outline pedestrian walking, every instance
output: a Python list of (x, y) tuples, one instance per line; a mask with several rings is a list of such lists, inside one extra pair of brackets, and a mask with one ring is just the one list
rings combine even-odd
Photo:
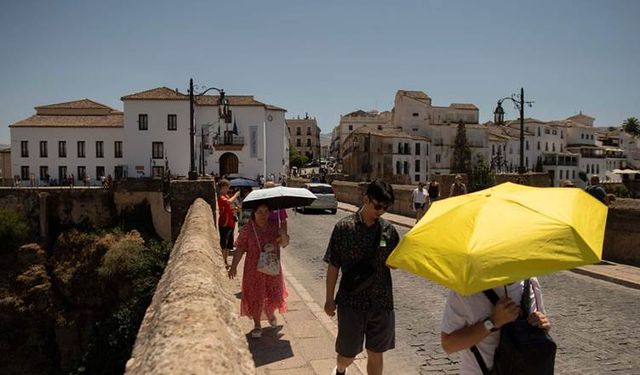
[(234, 215), (235, 211), (232, 205), (239, 196), (239, 191), (229, 197), (228, 194), (230, 187), (230, 183), (227, 179), (222, 179), (219, 184), (219, 194), (217, 201), (219, 215), (218, 220), (218, 226), (220, 238), (220, 244), (224, 261), (226, 267), (229, 268), (228, 257), (230, 252), (233, 248), (233, 242), (236, 219)]
[(416, 214), (416, 224), (420, 220), (430, 205), (430, 199), (428, 193), (424, 188), (424, 183), (419, 182), (417, 188), (412, 191), (412, 209)]
[(600, 184), (600, 180), (598, 175), (593, 175), (590, 179), (590, 183), (585, 189), (585, 191), (606, 205), (609, 205), (609, 199), (607, 195), (606, 191), (602, 185)]
[[(551, 327), (550, 321), (545, 314), (539, 283), (535, 277), (527, 280), (513, 283), (468, 296), (464, 296), (452, 290), (448, 294), (441, 329), (441, 344), (446, 353), (461, 352), (460, 375), (478, 375), (489, 374), (489, 370), (494, 366), (494, 354), (500, 343), (501, 337), (500, 332), (503, 327), (519, 318), (526, 319), (529, 325), (548, 331)], [(541, 363), (545, 358), (538, 358)]]
[[(277, 223), (279, 229), (278, 230), (282, 240), (281, 244), (282, 248), (286, 248), (289, 244), (288, 225), (287, 221), (288, 219), (288, 215), (286, 209), (278, 209), (270, 211), (269, 220)], [(271, 188), (275, 187), (275, 183), (272, 181), (266, 181), (264, 188)]]
[[(275, 328), (278, 324), (275, 314), (276, 309), (280, 314), (287, 312), (286, 298), (288, 294), (284, 282), (282, 268), (280, 264), (280, 246), (281, 240), (276, 223), (268, 219), (270, 211), (266, 203), (258, 206), (253, 210), (251, 221), (242, 228), (235, 243), (236, 249), (231, 266), (228, 271), (229, 278), (233, 279), (237, 274), (237, 267), (243, 255), (247, 254), (244, 265), (242, 280), (241, 315), (249, 317), (254, 320), (254, 328), (251, 332), (251, 337), (256, 339), (262, 336), (261, 320), (268, 320), (270, 326)], [(266, 266), (267, 253), (273, 261), (270, 267)]]
[[(347, 367), (353, 363), (354, 359), (363, 349), (363, 342), (367, 352), (368, 359), (367, 368), (369, 374), (382, 374), (383, 364), (383, 353), (395, 347), (395, 319), (393, 307), (392, 281), (389, 268), (385, 264), (386, 259), (399, 242), (399, 236), (395, 228), (380, 216), (394, 203), (393, 187), (379, 179), (369, 184), (360, 209), (355, 213), (339, 221), (334, 227), (324, 259), (328, 264), (326, 280), (326, 299), (324, 310), (329, 316), (338, 315), (338, 332), (335, 348), (337, 354), (336, 367), (333, 373), (338, 375), (345, 374)], [(343, 273), (337, 294), (334, 298), (335, 287), (339, 272)]]
[(432, 179), (429, 183), (427, 187), (428, 195), (429, 195), (430, 203), (434, 202), (440, 198), (440, 190), (439, 183), (436, 181)]
[(465, 185), (462, 181), (462, 177), (459, 173), (455, 176), (455, 180), (453, 184), (451, 185), (449, 197), (457, 196), (467, 194), (467, 189)]

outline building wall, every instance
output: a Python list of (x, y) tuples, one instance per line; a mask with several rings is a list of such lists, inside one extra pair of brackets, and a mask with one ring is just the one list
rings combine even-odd
[[(114, 168), (118, 165), (126, 165), (128, 158), (128, 153), (132, 148), (127, 149), (127, 143), (132, 144), (127, 139), (126, 143), (122, 128), (91, 128), (85, 127), (81, 128), (23, 127), (11, 127), (11, 170), (14, 175), (20, 175), (22, 166), (28, 166), (30, 174), (34, 175), (37, 185), (44, 184), (40, 179), (40, 166), (47, 166), (50, 177), (58, 179), (58, 166), (66, 166), (68, 175), (74, 174), (77, 185), (82, 183), (77, 181), (78, 175), (77, 166), (85, 166), (92, 185), (96, 185), (101, 183), (96, 177), (96, 167), (101, 166), (105, 168), (105, 175), (115, 175)], [(115, 158), (114, 146), (114, 141), (123, 141), (123, 158)], [(77, 152), (77, 141), (85, 141), (85, 158), (79, 158)], [(96, 141), (103, 141), (104, 158), (96, 158)], [(66, 158), (59, 157), (58, 148), (58, 141), (66, 141)], [(29, 157), (21, 157), (21, 144), (24, 140), (28, 141)], [(40, 157), (40, 141), (47, 141), (47, 158)], [(31, 183), (27, 180), (19, 182), (23, 186), (27, 186)]]
[(11, 166), (11, 149), (9, 148), (3, 151), (0, 151), (0, 171), (1, 169), (0, 178), (0, 184), (5, 183), (13, 178)]
[[(128, 177), (150, 177), (153, 164), (162, 166), (166, 164), (173, 175), (187, 176), (190, 167), (189, 120), (189, 102), (184, 100), (124, 100), (124, 133), (126, 141), (124, 147), (125, 159), (128, 166)], [(152, 142), (163, 142), (164, 150), (164, 159), (152, 159)], [(171, 132), (167, 128), (167, 118), (169, 114), (177, 114), (177, 130)], [(140, 114), (148, 114), (148, 130), (139, 130), (138, 120)]]

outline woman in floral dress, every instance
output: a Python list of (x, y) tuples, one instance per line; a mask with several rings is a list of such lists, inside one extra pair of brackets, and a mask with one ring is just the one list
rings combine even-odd
[(236, 250), (231, 267), (228, 272), (229, 278), (234, 278), (237, 273), (237, 266), (242, 257), (246, 252), (242, 282), (241, 315), (252, 318), (254, 322), (254, 328), (251, 332), (251, 338), (260, 338), (262, 334), (261, 320), (268, 320), (271, 327), (277, 327), (277, 321), (274, 314), (277, 309), (281, 313), (287, 312), (287, 306), (285, 300), (287, 293), (285, 286), (281, 266), (277, 275), (273, 276), (258, 271), (258, 264), (261, 251), (265, 250), (273, 250), (280, 258), (280, 244), (282, 239), (278, 232), (278, 222), (269, 220), (270, 209), (266, 204), (262, 204), (253, 210), (251, 221), (243, 226), (235, 243)]

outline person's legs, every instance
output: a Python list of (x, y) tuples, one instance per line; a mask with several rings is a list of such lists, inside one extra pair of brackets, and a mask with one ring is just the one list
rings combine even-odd
[(336, 346), (335, 348), (337, 353), (336, 368), (339, 373), (344, 373), (347, 367), (352, 364), (357, 354), (362, 352), (363, 346), (366, 323), (366, 311), (355, 310), (344, 306), (338, 305), (337, 311), (338, 321), (338, 334), (336, 340)]
[(355, 358), (356, 357), (345, 357), (339, 354), (337, 356), (337, 364), (336, 368), (337, 372), (341, 373), (345, 373), (347, 367), (352, 364)]
[(383, 353), (377, 352), (372, 351), (367, 349), (367, 357), (368, 355), (367, 364), (367, 375), (382, 375), (383, 371)]

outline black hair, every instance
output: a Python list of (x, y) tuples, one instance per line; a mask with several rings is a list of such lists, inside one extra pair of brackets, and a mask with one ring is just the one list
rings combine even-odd
[(394, 193), (391, 185), (381, 179), (376, 179), (368, 185), (366, 193), (368, 197), (377, 201), (380, 203), (394, 204)]

